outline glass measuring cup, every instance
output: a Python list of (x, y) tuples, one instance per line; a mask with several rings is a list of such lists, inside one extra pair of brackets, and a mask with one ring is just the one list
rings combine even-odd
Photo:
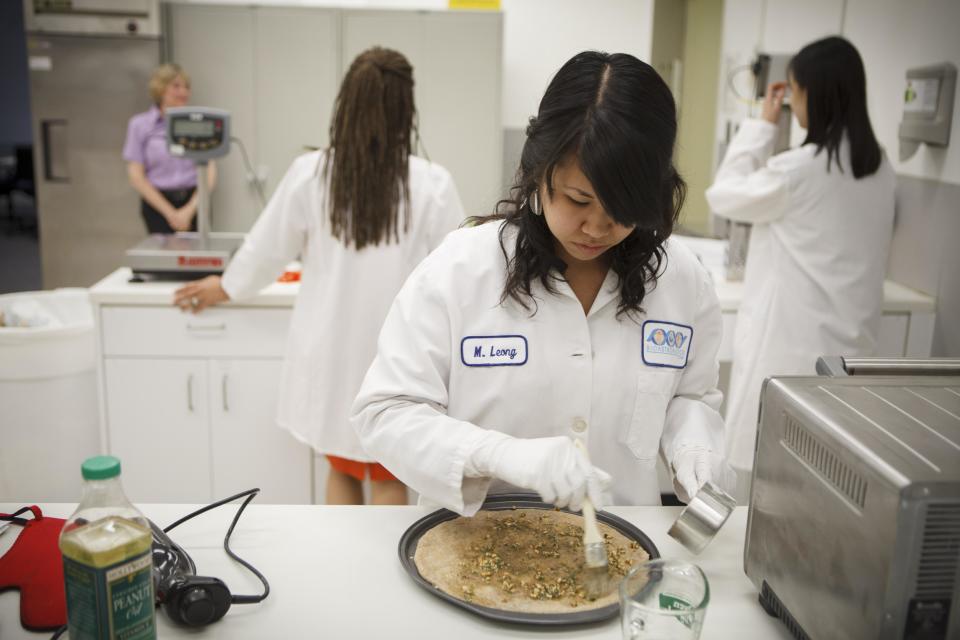
[(685, 562), (658, 559), (635, 565), (626, 575), (619, 587), (622, 632), (624, 640), (695, 640), (699, 638), (709, 601), (709, 586), (706, 576), (698, 566)]

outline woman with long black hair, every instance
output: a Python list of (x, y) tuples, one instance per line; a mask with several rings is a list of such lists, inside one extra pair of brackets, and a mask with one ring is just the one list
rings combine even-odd
[(377, 333), (393, 299), (409, 273), (465, 216), (452, 177), (444, 167), (412, 155), (416, 119), (413, 68), (400, 52), (374, 46), (354, 59), (341, 85), (331, 123), (329, 148), (300, 156), (293, 163), (221, 279), (214, 275), (177, 290), (174, 304), (197, 313), (209, 305), (251, 297), (282, 274), (286, 264), (300, 255), (303, 265), (300, 287), (293, 314), (280, 386), (277, 422), (296, 437), (327, 457), (331, 466), (326, 489), (327, 504), (363, 504), (362, 483), (369, 478), (373, 504), (404, 504), (407, 499), (406, 488), (388, 470), (367, 455), (348, 423), (350, 405), (376, 352)]
[(761, 119), (745, 121), (735, 136), (706, 196), (714, 212), (727, 218), (753, 223), (744, 284), (744, 297), (737, 316), (734, 357), (727, 408), (728, 446), (732, 466), (745, 478), (752, 467), (762, 380), (772, 375), (813, 375), (819, 355), (872, 355), (876, 346), (882, 299), (882, 289), (893, 226), (895, 175), (874, 135), (867, 111), (865, 69), (856, 48), (842, 37), (829, 37), (804, 46), (789, 63), (790, 107), (808, 134), (802, 146), (771, 157), (777, 130), (776, 124), (787, 86), (782, 83), (768, 87)]
[(534, 489), (548, 502), (578, 510), (586, 496), (595, 504), (660, 504), (655, 462), (661, 452), (672, 467), (679, 495), (688, 500), (707, 480), (723, 481), (723, 424), (718, 411), (718, 350), (722, 333), (720, 307), (708, 274), (690, 251), (669, 241), (686, 189), (673, 164), (677, 111), (669, 88), (650, 66), (629, 55), (582, 52), (568, 61), (553, 78), (530, 124), (511, 196), (500, 204), (499, 213), (453, 233), (412, 274), (397, 297), (381, 331), (378, 352), (354, 405), (353, 421), (365, 449), (422, 496), (464, 515), (476, 512), (491, 487)]

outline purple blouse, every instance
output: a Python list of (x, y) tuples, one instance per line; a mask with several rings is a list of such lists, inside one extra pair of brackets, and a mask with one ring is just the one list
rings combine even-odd
[(196, 169), (192, 161), (171, 156), (167, 150), (166, 140), (165, 121), (161, 111), (157, 106), (152, 106), (148, 111), (135, 115), (129, 120), (122, 158), (129, 162), (138, 162), (144, 166), (146, 178), (155, 187), (160, 190), (168, 190), (192, 188), (196, 186)]

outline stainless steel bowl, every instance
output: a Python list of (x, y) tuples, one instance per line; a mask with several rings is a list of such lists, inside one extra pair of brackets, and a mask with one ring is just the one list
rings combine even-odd
[(709, 543), (727, 520), (737, 503), (734, 499), (714, 484), (707, 482), (697, 493), (681, 513), (667, 533), (694, 554), (699, 554)]

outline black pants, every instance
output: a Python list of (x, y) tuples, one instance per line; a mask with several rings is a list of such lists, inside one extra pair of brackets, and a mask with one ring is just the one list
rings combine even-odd
[[(157, 233), (170, 234), (175, 232), (165, 217), (151, 206), (146, 200), (141, 200), (141, 214), (149, 234)], [(195, 187), (186, 189), (170, 190), (158, 190), (168, 202), (176, 208), (184, 206), (190, 199), (195, 191)], [(195, 215), (190, 226), (191, 231), (197, 231), (197, 218)]]

